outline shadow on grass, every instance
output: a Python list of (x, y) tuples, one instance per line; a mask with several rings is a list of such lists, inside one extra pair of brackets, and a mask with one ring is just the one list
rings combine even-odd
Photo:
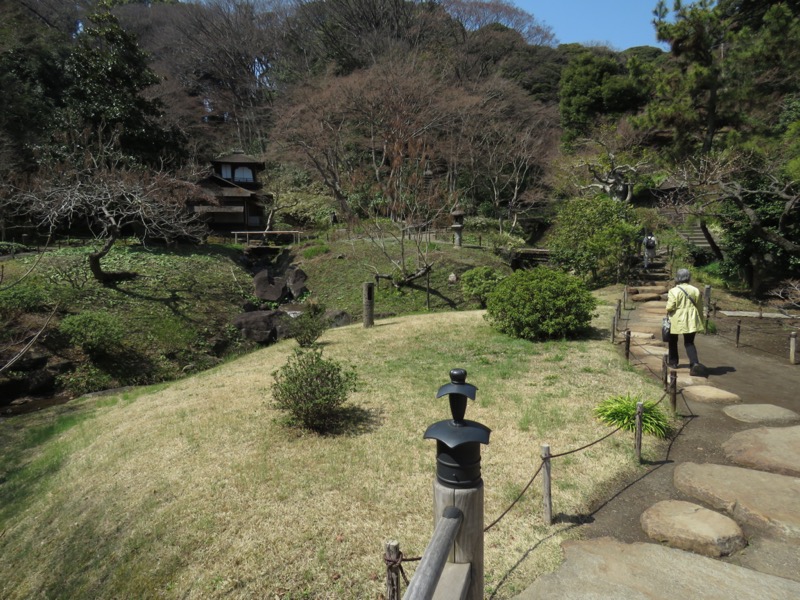
[(379, 409), (368, 410), (358, 406), (345, 406), (336, 411), (331, 417), (327, 424), (326, 429), (321, 434), (327, 436), (352, 436), (366, 434), (374, 431), (384, 422), (383, 411)]

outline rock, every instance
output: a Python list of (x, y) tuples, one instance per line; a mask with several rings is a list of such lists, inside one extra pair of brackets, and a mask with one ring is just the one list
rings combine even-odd
[(454, 273), (451, 273), (448, 277), (448, 283), (449, 285), (453, 285), (457, 284), (459, 280), (458, 276)]
[(771, 404), (742, 404), (740, 405), (723, 407), (723, 412), (730, 417), (739, 421), (749, 423), (756, 423), (766, 425), (775, 425), (788, 424), (800, 421), (800, 414), (794, 411)]
[(352, 323), (352, 319), (350, 315), (342, 310), (334, 309), (330, 309), (325, 311), (324, 318), (330, 323), (330, 327), (334, 328), (348, 325)]
[(727, 457), (738, 465), (785, 475), (800, 476), (800, 426), (772, 428), (763, 427), (744, 431), (734, 434), (724, 443), (722, 447)]
[(712, 557), (726, 556), (744, 548), (746, 543), (742, 530), (733, 520), (725, 516), (692, 503), (682, 501), (668, 500), (659, 502), (648, 509), (641, 515), (640, 522), (643, 529), (650, 538), (660, 542), (664, 542), (671, 547), (690, 551)]
[(745, 524), (767, 529), (788, 537), (800, 538), (800, 479), (793, 477), (738, 467), (710, 464), (682, 463), (675, 468), (673, 478), (675, 486), (678, 490), (730, 515), (741, 525)]
[(258, 310), (259, 310), (259, 306), (252, 302), (248, 301), (242, 305), (242, 310), (245, 312), (252, 312)]
[(268, 270), (264, 269), (256, 274), (253, 279), (255, 296), (260, 299), (270, 302), (278, 302), (283, 298), (286, 293), (287, 288), (284, 279), (279, 277), (275, 278), (271, 277)]
[(307, 274), (299, 267), (294, 264), (287, 269), (285, 276), (285, 284), (291, 293), (294, 299), (299, 299), (303, 294), (309, 292), (305, 285), (308, 278)]
[(235, 317), (233, 324), (241, 333), (244, 338), (263, 344), (268, 344), (284, 338), (288, 336), (289, 318), (284, 311), (256, 311), (244, 313)]

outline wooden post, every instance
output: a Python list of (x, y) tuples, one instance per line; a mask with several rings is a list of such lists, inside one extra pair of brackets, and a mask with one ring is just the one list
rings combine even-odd
[(669, 393), (671, 407), (674, 413), (678, 412), (677, 411), (677, 371), (671, 370), (669, 377), (669, 385), (668, 389)]
[(611, 336), (611, 344), (615, 343), (616, 334), (617, 328), (617, 319), (616, 315), (612, 315)]
[(642, 446), (642, 428), (643, 406), (643, 402), (637, 402), (636, 408), (635, 427), (635, 450), (638, 462), (641, 464), (642, 460), (641, 456)]
[(552, 507), (551, 484), (551, 475), (550, 446), (547, 444), (541, 444), (541, 456), (543, 464), (542, 472), (543, 498), (543, 519), (546, 525), (552, 525)]
[(791, 365), (797, 365), (797, 331), (790, 332), (789, 345), (789, 361)]
[(617, 299), (616, 311), (616, 315), (618, 320), (622, 319), (621, 318), (621, 299)]
[(707, 317), (710, 313), (711, 305), (711, 297), (712, 287), (709, 285), (705, 285), (704, 290), (704, 301), (706, 309), (706, 313)]
[(370, 282), (363, 283), (363, 324), (364, 328), (371, 328), (374, 324), (374, 284)]
[(398, 542), (394, 540), (385, 543), (385, 562), (387, 566), (386, 585), (386, 591), (385, 596), (386, 600), (401, 600), (400, 573), (401, 555)]
[(739, 349), (740, 342), (741, 324), (741, 320), (740, 318), (737, 322), (736, 334), (735, 341), (735, 347)]
[(623, 291), (623, 297), (622, 299), (623, 309), (627, 310), (627, 303), (628, 289), (627, 285), (626, 285)]
[(428, 270), (426, 274), (426, 310), (430, 312), (430, 270)]
[(630, 361), (631, 332), (630, 330), (626, 330), (625, 335), (625, 356), (626, 360)]
[(662, 374), (661, 372), (663, 389), (666, 391), (668, 388), (668, 375), (669, 371), (668, 358), (668, 354), (665, 353), (662, 357)]
[[(447, 562), (454, 563), (471, 564), (469, 585), (465, 600), (484, 600), (484, 486), (482, 481), (477, 488), (456, 489), (444, 486), (436, 479), (434, 485), (434, 519), (436, 527), (443, 516), (443, 512), (454, 506), (463, 513), (463, 521), (454, 542), (451, 546)], [(414, 578), (420, 571), (421, 564), (417, 569)], [(406, 594), (412, 590), (410, 586)]]

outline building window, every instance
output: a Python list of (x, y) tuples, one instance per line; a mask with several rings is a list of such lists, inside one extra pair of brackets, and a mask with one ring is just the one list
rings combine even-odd
[(254, 181), (252, 168), (241, 166), (235, 169), (234, 176), (234, 181), (241, 182), (252, 182)]
[(221, 177), (224, 179), (230, 180), (232, 178), (231, 169), (231, 165), (227, 164), (222, 164), (221, 167)]

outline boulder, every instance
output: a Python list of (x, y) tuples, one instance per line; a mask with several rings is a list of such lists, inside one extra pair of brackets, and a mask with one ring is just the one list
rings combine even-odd
[(289, 316), (284, 311), (256, 311), (243, 313), (234, 318), (233, 324), (241, 333), (244, 338), (263, 344), (269, 344), (287, 337), (289, 333)]
[(270, 302), (278, 302), (283, 298), (286, 293), (286, 283), (284, 279), (280, 277), (277, 278), (271, 277), (268, 270), (264, 269), (256, 274), (253, 279), (255, 296), (260, 299)]
[(353, 322), (351, 317), (346, 311), (335, 309), (330, 309), (325, 312), (324, 317), (328, 322), (332, 328), (349, 325)]
[(285, 284), (295, 299), (299, 299), (303, 294), (309, 292), (305, 285), (308, 278), (307, 274), (299, 267), (295, 265), (291, 265), (287, 270), (285, 276)]

